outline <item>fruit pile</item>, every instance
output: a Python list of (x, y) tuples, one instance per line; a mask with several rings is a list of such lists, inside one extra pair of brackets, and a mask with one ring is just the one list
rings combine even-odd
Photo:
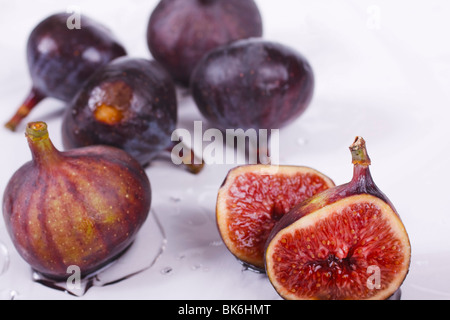
[[(173, 145), (170, 139), (178, 121), (177, 86), (188, 87), (201, 114), (218, 129), (266, 129), (281, 128), (298, 118), (310, 104), (314, 90), (314, 75), (310, 64), (299, 52), (283, 44), (264, 40), (261, 14), (253, 0), (161, 0), (150, 16), (147, 29), (147, 43), (154, 60), (128, 57), (125, 49), (105, 26), (83, 15), (80, 28), (68, 28), (71, 15), (64, 13), (55, 14), (43, 20), (30, 34), (27, 45), (27, 59), (33, 86), (24, 102), (5, 126), (14, 131), (40, 101), (48, 97), (59, 99), (67, 105), (62, 124), (62, 135), (65, 151), (59, 151), (52, 145), (46, 122), (29, 122), (24, 129), (33, 159), (15, 172), (4, 191), (3, 214), (8, 231), (18, 252), (33, 269), (48, 278), (65, 279), (69, 265), (79, 266), (84, 277), (92, 274), (118, 257), (131, 245), (148, 215), (151, 203), (151, 186), (144, 168)], [(410, 259), (410, 248), (408, 236), (392, 204), (373, 182), (369, 170), (369, 161), (363, 138), (358, 138), (351, 147), (354, 166), (354, 179), (346, 185), (336, 187), (330, 178), (311, 168), (295, 166), (247, 165), (232, 169), (219, 190), (217, 201), (217, 226), (227, 248), (243, 263), (266, 273), (277, 292), (286, 299), (386, 299), (399, 288), (407, 273)], [(186, 160), (188, 171), (199, 173), (204, 166)], [(368, 269), (377, 271), (378, 278), (369, 278)], [(375, 290), (367, 284), (373, 279)]]

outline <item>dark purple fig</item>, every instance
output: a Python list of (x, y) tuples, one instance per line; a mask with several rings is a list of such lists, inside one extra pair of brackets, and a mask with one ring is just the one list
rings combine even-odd
[(192, 74), (191, 87), (193, 97), (203, 116), (219, 129), (235, 128), (250, 129), (278, 129), (293, 121), (303, 113), (308, 106), (312, 98), (314, 89), (314, 78), (312, 68), (306, 59), (298, 52), (284, 45), (259, 39), (245, 39), (217, 48), (204, 57)]
[(148, 165), (157, 155), (166, 150), (172, 145), (171, 136), (176, 127), (177, 117), (177, 101), (175, 87), (171, 78), (164, 68), (155, 61), (126, 57), (121, 57), (101, 68), (90, 78), (69, 105), (62, 124), (63, 142), (66, 149), (99, 144), (113, 146), (123, 149), (139, 161), (142, 166)]
[(130, 246), (147, 217), (150, 209), (151, 199), (151, 187), (146, 173), (136, 160), (122, 150), (106, 146), (93, 146), (60, 153), (54, 146), (49, 138), (47, 126), (44, 122), (28, 123), (26, 135), (33, 159), (21, 167), (11, 178), (6, 188), (3, 199), (3, 214), (8, 231), (18, 252), (33, 269), (50, 278), (57, 279), (67, 278), (68, 266), (79, 266), (82, 276), (98, 270), (116, 258)]
[(50, 16), (38, 24), (30, 34), (27, 45), (27, 60), (32, 82), (32, 88), (29, 94), (17, 112), (5, 126), (13, 131), (17, 126), (41, 100), (47, 97), (52, 97), (66, 102), (70, 101), (89, 76), (101, 66), (117, 57), (126, 55), (125, 49), (114, 37), (112, 33), (102, 25), (86, 16), (80, 16), (80, 29), (75, 26), (70, 28), (68, 22), (71, 18), (71, 14), (59, 13)]
[(147, 31), (147, 42), (153, 57), (163, 65), (177, 82), (187, 86), (193, 69), (203, 56), (209, 51), (217, 47), (239, 39), (262, 36), (262, 19), (258, 8), (253, 0), (161, 0), (153, 12), (150, 18)]

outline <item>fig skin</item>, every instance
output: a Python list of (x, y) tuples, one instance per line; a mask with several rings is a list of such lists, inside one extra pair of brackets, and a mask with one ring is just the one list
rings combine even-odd
[(258, 39), (245, 39), (220, 47), (207, 54), (197, 66), (191, 77), (191, 91), (196, 104), (202, 115), (214, 125), (223, 130), (230, 128), (255, 129), (278, 129), (289, 124), (296, 119), (305, 111), (313, 97), (314, 87), (314, 76), (312, 68), (306, 59), (298, 52), (284, 45), (274, 42)]
[(77, 148), (92, 145), (108, 145), (123, 149), (135, 158), (142, 166), (146, 166), (160, 153), (171, 145), (171, 136), (176, 127), (177, 117), (177, 101), (174, 83), (166, 71), (155, 61), (126, 57), (121, 57), (102, 67), (90, 78), (69, 105), (64, 116), (62, 127), (63, 142), (65, 149)]
[(50, 141), (45, 123), (37, 122), (28, 125), (26, 134), (33, 158), (14, 173), (7, 186), (3, 198), (3, 215), (8, 232), (18, 252), (32, 268), (49, 278), (60, 280), (65, 279), (71, 274), (66, 274), (68, 266), (73, 265), (79, 266), (83, 277), (98, 270), (112, 261), (131, 245), (141, 227), (147, 218), (151, 203), (151, 189), (149, 180), (144, 170), (130, 155), (119, 149), (106, 146), (95, 146), (77, 149), (66, 152), (59, 152)]
[[(392, 203), (384, 193), (378, 188), (373, 179), (369, 167), (371, 161), (367, 153), (361, 157), (367, 160), (359, 163), (354, 160), (353, 177), (350, 182), (328, 189), (306, 200), (299, 204), (283, 217), (275, 227), (269, 237), (268, 242), (281, 230), (290, 225), (296, 221), (309, 214), (338, 201), (355, 195), (368, 194), (380, 199), (386, 203), (392, 209), (395, 214), (399, 217), (398, 213)], [(365, 150), (365, 142), (358, 137), (358, 143), (364, 144), (364, 147), (360, 147)]]
[(80, 19), (82, 29), (68, 29), (67, 22), (71, 15), (66, 13), (57, 13), (46, 18), (35, 27), (29, 36), (26, 49), (28, 66), (32, 82), (32, 88), (29, 94), (17, 112), (5, 126), (14, 131), (17, 126), (41, 100), (50, 97), (66, 102), (72, 99), (86, 80), (99, 68), (115, 58), (127, 55), (126, 49), (117, 40), (109, 29), (83, 14)]
[(147, 31), (147, 43), (153, 57), (164, 66), (178, 83), (188, 87), (191, 73), (196, 65), (206, 53), (215, 48), (233, 41), (253, 37), (261, 37), (263, 32), (262, 19), (258, 8), (253, 0), (161, 0), (150, 16)]
[[(277, 244), (273, 240), (294, 224), (322, 209), (327, 209), (334, 205), (347, 201), (346, 206), (353, 203), (351, 201), (359, 201), (358, 197), (362, 197), (363, 202), (370, 201), (384, 207), (385, 212), (391, 212), (391, 223), (395, 223), (402, 234), (401, 236), (404, 244), (404, 255), (407, 259), (402, 270), (403, 279), (396, 279), (398, 286), (394, 288), (389, 287), (380, 293), (376, 295), (376, 299), (400, 299), (400, 287), (407, 275), (409, 270), (411, 255), (411, 247), (408, 235), (406, 231), (399, 215), (392, 203), (387, 197), (376, 185), (371, 175), (369, 168), (371, 161), (367, 153), (364, 139), (358, 136), (350, 148), (352, 155), (352, 161), (354, 165), (354, 172), (353, 179), (348, 183), (325, 190), (306, 200), (297, 205), (289, 212), (282, 217), (272, 230), (265, 245), (265, 265), (266, 271), (270, 280), (279, 294), (284, 298), (289, 299), (282, 290), (275, 285), (275, 275), (271, 273), (272, 264), (275, 264), (271, 260), (272, 248)], [(336, 240), (331, 233), (328, 240)], [(358, 297), (348, 297), (346, 298), (358, 299)], [(313, 297), (316, 299), (322, 299), (322, 297)]]

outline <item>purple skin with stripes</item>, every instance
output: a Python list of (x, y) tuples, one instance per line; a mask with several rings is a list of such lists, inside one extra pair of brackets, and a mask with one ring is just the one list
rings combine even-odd
[(80, 266), (81, 274), (85, 276), (101, 268), (113, 260), (130, 246), (140, 228), (147, 218), (151, 202), (151, 187), (147, 176), (139, 163), (125, 152), (114, 147), (96, 146), (77, 149), (66, 152), (59, 152), (50, 141), (45, 123), (37, 122), (28, 125), (26, 134), (33, 157), (32, 161), (25, 164), (13, 175), (8, 184), (3, 197), (3, 213), (8, 232), (18, 252), (33, 269), (50, 278), (57, 279), (67, 279), (67, 268), (72, 265)]

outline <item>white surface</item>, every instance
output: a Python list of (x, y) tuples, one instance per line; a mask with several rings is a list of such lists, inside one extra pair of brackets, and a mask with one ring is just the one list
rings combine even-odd
[[(411, 270), (402, 288), (404, 299), (450, 299), (450, 276), (448, 270), (450, 259), (450, 211), (448, 206), (450, 149), (450, 128), (448, 124), (450, 100), (450, 43), (448, 39), (450, 2), (443, 0), (420, 1), (404, 0), (341, 1), (257, 0), (264, 19), (264, 37), (296, 48), (308, 58), (315, 72), (317, 84), (314, 98), (307, 112), (293, 124), (281, 130), (281, 163), (311, 166), (327, 174), (338, 184), (350, 181), (352, 170), (348, 147), (356, 135), (362, 135), (367, 141), (374, 179), (395, 205), (403, 220), (411, 238), (413, 253)], [(215, 226), (214, 213), (215, 195), (231, 165), (216, 165), (208, 167), (198, 176), (194, 176), (166, 162), (158, 161), (146, 170), (153, 186), (153, 208), (164, 230), (167, 240), (163, 254), (150, 269), (114, 286), (92, 289), (81, 299), (279, 299), (266, 276), (247, 271), (231, 256), (221, 242)], [(87, 14), (109, 26), (126, 47), (131, 56), (150, 57), (145, 40), (147, 20), (157, 0), (116, 1), (34, 0), (20, 1), (0, 0), (0, 90), (1, 122), (5, 122), (17, 108), (31, 85), (25, 59), (25, 45), (29, 32), (41, 19), (54, 12), (64, 11), (71, 5), (77, 5)], [(9, 268), (0, 277), (0, 297), (9, 298), (12, 292), (16, 299), (79, 299), (32, 282), (29, 268), (14, 249), (0, 221), (0, 239), (9, 251)], [(1, 128), (0, 189), (2, 193), (13, 172), (31, 158), (23, 133), (24, 123), (15, 134)], [(62, 103), (48, 98), (26, 120), (46, 120), (54, 145), (61, 149), (60, 128)], [(180, 95), (180, 127), (193, 128), (193, 120), (202, 120), (191, 99)], [(151, 252), (159, 248), (161, 238), (146, 244)], [(161, 236), (142, 234), (141, 239)]]

